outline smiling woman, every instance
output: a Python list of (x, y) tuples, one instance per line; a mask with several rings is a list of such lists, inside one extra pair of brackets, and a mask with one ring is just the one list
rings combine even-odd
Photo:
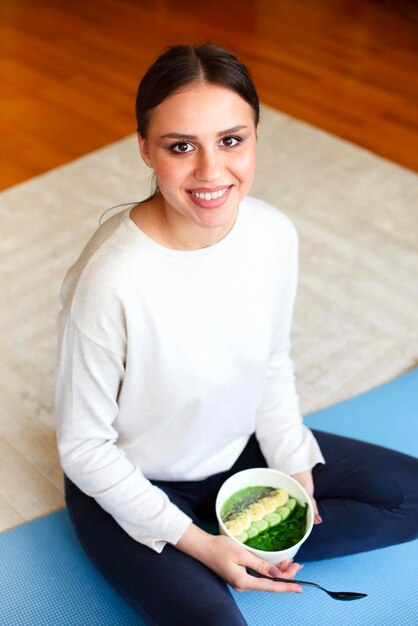
[[(100, 226), (64, 279), (59, 324), (56, 400), (58, 449), (65, 474), (66, 502), (82, 547), (104, 575), (149, 624), (163, 626), (234, 626), (246, 624), (225, 583), (237, 589), (301, 593), (301, 587), (291, 581), (302, 566), (286, 561), (273, 566), (230, 537), (206, 533), (207, 521), (215, 521), (215, 497), (225, 479), (250, 467), (271, 467), (290, 475), (302, 484), (311, 501), (316, 526), (299, 553), (306, 559), (327, 558), (406, 541), (417, 533), (416, 460), (384, 449), (306, 429), (300, 413), (290, 352), (290, 328), (297, 285), (298, 243), (295, 227), (279, 209), (248, 195), (254, 177), (259, 116), (258, 98), (247, 69), (228, 51), (211, 44), (171, 47), (155, 61), (140, 83), (137, 98), (138, 141), (141, 158), (154, 169), (156, 188), (148, 199), (117, 214)], [(264, 579), (268, 575), (288, 579), (288, 583)], [(263, 576), (250, 576), (247, 567)]]

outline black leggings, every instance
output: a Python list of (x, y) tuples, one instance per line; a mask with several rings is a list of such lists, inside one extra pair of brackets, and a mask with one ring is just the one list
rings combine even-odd
[[(315, 526), (308, 540), (303, 544), (296, 557), (297, 562), (330, 558), (379, 548), (411, 540), (418, 535), (418, 459), (385, 448), (314, 430), (327, 464), (314, 467), (315, 495), (323, 522)], [(79, 539), (86, 553), (112, 586), (130, 603), (147, 624), (155, 626), (237, 626), (246, 624), (225, 582), (203, 564), (167, 543), (160, 554), (134, 540), (90, 497), (65, 478), (65, 491), (68, 510)], [(256, 439), (253, 435), (244, 450), (231, 469), (200, 481), (184, 482), (151, 481), (165, 491), (171, 500), (191, 517), (198, 526), (217, 528), (214, 503), (219, 486), (232, 474), (246, 468), (267, 466)]]

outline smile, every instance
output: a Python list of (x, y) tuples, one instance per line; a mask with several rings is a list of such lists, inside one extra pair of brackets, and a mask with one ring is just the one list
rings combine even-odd
[(191, 191), (189, 192), (192, 196), (205, 200), (213, 200), (221, 197), (227, 192), (229, 187), (225, 187), (224, 189), (216, 191), (212, 193), (200, 193)]

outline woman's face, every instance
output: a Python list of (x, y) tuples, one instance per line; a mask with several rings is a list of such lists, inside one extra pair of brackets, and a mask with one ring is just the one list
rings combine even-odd
[(252, 107), (232, 90), (220, 86), (203, 83), (193, 83), (181, 91), (168, 98), (152, 110), (150, 120), (148, 136), (146, 141), (139, 136), (139, 142), (142, 158), (153, 166), (164, 203), (165, 216), (173, 231), (185, 233), (192, 240), (212, 243), (221, 239), (234, 224), (239, 203), (248, 192), (252, 184), (255, 170), (257, 131)]

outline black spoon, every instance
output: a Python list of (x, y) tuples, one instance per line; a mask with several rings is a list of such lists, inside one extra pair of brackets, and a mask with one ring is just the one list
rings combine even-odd
[(363, 593), (349, 592), (336, 592), (330, 591), (324, 588), (316, 583), (298, 580), (291, 580), (284, 578), (276, 577), (272, 577), (265, 575), (260, 574), (251, 568), (247, 567), (246, 569), (247, 573), (255, 577), (259, 578), (263, 578), (274, 581), (278, 582), (293, 583), (310, 586), (316, 587), (322, 590), (328, 594), (331, 598), (338, 600), (354, 600), (362, 598), (368, 595)]

